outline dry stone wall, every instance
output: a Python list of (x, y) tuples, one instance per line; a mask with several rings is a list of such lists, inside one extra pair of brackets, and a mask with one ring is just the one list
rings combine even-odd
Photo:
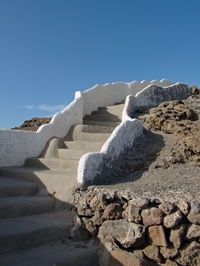
[(78, 191), (75, 196), (75, 209), (77, 217), (76, 220), (76, 225), (73, 229), (71, 235), (73, 239), (87, 234), (94, 237), (98, 237), (100, 241), (99, 257), (100, 265), (104, 266), (109, 265), (117, 265), (116, 263), (122, 262), (119, 265), (178, 265), (186, 266), (193, 265), (200, 265), (200, 203), (195, 201), (188, 202), (185, 200), (177, 199), (177, 201), (161, 201), (157, 199), (136, 198), (128, 192), (109, 191), (92, 187), (86, 191)]

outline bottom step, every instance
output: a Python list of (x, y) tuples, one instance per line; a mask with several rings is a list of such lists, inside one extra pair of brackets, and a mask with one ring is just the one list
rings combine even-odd
[(0, 220), (0, 253), (31, 247), (35, 246), (52, 241), (54, 241), (67, 238), (69, 235), (69, 231), (73, 223), (72, 218), (72, 213), (68, 211), (65, 210), (57, 212), (51, 212), (43, 214), (14, 218), (4, 219)]
[(30, 248), (28, 249), (1, 255), (0, 258), (0, 265), (3, 266), (53, 266), (98, 266), (98, 243), (93, 241), (89, 242), (74, 242), (69, 240), (64, 243), (52, 243), (47, 245), (34, 248)]

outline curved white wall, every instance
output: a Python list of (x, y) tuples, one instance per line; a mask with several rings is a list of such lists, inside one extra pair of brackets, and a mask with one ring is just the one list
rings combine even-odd
[(152, 84), (156, 84), (160, 86), (165, 86), (172, 83), (166, 80), (162, 80), (160, 81), (153, 81), (149, 82), (145, 81), (122, 82), (110, 83), (112, 84), (97, 85), (92, 88), (87, 90), (82, 93), (80, 92), (76, 92), (74, 101), (63, 110), (60, 112), (54, 115), (50, 123), (42, 126), (35, 132), (16, 130), (0, 130), (0, 166), (22, 166), (26, 158), (39, 156), (44, 148), (48, 140), (54, 137), (64, 137), (72, 126), (76, 124), (82, 124), (82, 120), (85, 115), (90, 113), (100, 107), (108, 105), (116, 104), (114, 103), (124, 101), (129, 94), (135, 95), (139, 91), (143, 89), (148, 85)]
[[(125, 105), (122, 114), (122, 121), (120, 125), (115, 128), (111, 135), (102, 147), (101, 151), (98, 153), (87, 153), (82, 156), (79, 162), (78, 171), (78, 176), (77, 178), (79, 183), (88, 185), (97, 182), (101, 182), (101, 180), (104, 180), (103, 171), (104, 168), (107, 167), (111, 168), (114, 161), (115, 161), (119, 158), (120, 154), (128, 148), (133, 146), (134, 142), (139, 140), (137, 139), (143, 135), (143, 125), (141, 121), (137, 119), (132, 119), (130, 115), (132, 111), (135, 107), (150, 107), (159, 105), (161, 102), (166, 101), (181, 99), (187, 98), (191, 93), (191, 88), (187, 85), (181, 83), (177, 83), (166, 87), (161, 87), (160, 83), (154, 82), (154, 84), (148, 85), (134, 96), (135, 95), (130, 95), (126, 97)], [(148, 83), (144, 82), (142, 83), (146, 85)], [(154, 85), (157, 83), (158, 85)]]

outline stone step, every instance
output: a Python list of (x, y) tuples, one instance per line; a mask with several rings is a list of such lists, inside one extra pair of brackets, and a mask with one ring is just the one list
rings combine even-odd
[(91, 124), (87, 125), (86, 124), (82, 125), (77, 125), (75, 126), (73, 131), (81, 132), (94, 133), (109, 133), (111, 134), (113, 130), (113, 128), (108, 126), (91, 125), (89, 125)]
[(99, 107), (98, 109), (99, 111), (104, 110), (106, 110), (112, 113), (114, 113), (116, 111), (122, 111), (124, 107), (124, 103), (122, 103), (118, 104), (109, 106)]
[(69, 149), (58, 149), (58, 154), (59, 158), (71, 159), (75, 159), (79, 160), (83, 154), (88, 153), (86, 152), (91, 152), (91, 150), (86, 150), (88, 149), (83, 150)]
[(64, 211), (47, 213), (43, 214), (14, 218), (4, 219), (0, 220), (0, 253), (17, 250), (25, 248), (37, 246), (41, 244), (62, 239), (68, 238), (70, 229), (73, 223), (72, 220), (72, 216), (71, 212)]
[(81, 132), (78, 134), (73, 134), (73, 139), (71, 139), (75, 141), (79, 141), (96, 142), (100, 142), (100, 141), (104, 143), (109, 137), (111, 135), (108, 133), (89, 133)]
[(7, 176), (15, 180), (25, 180), (31, 182), (36, 182), (39, 187), (40, 191), (40, 195), (54, 194), (56, 198), (56, 208), (64, 206), (68, 208), (72, 207), (67, 203), (73, 203), (73, 198), (72, 191), (77, 184), (77, 168), (73, 170), (60, 170), (56, 169), (52, 170), (39, 169), (26, 167), (4, 167), (0, 169), (0, 180), (2, 176)]
[(86, 120), (101, 121), (116, 122), (121, 122), (121, 118), (115, 115), (111, 114), (107, 113), (109, 114), (103, 114), (99, 113), (97, 114), (87, 115), (83, 118)]
[(101, 126), (112, 127), (114, 128), (120, 124), (120, 122), (116, 122), (104, 121), (88, 120), (84, 118), (83, 121), (84, 124), (91, 125), (97, 125)]
[(104, 141), (91, 142), (85, 141), (65, 141), (65, 144), (68, 149), (83, 150), (91, 151), (92, 152), (97, 150), (98, 151), (99, 151), (104, 143)]
[(78, 160), (70, 160), (58, 158), (28, 158), (27, 160), (26, 158), (25, 165), (27, 167), (31, 167), (41, 169), (76, 169), (78, 165)]
[(115, 116), (121, 119), (122, 113), (122, 111), (121, 110), (117, 110), (114, 112), (110, 112), (110, 111), (105, 109), (101, 109), (101, 110), (94, 111), (90, 114), (93, 115), (103, 115), (108, 116), (115, 117)]
[(38, 185), (34, 183), (28, 182), (23, 182), (18, 180), (14, 180), (11, 178), (1, 177), (0, 180), (0, 198), (3, 197), (7, 197), (24, 196), (33, 195), (38, 192)]
[(62, 244), (61, 241), (49, 243), (49, 244), (42, 245), (38, 247), (21, 250), (4, 254), (1, 254), (0, 259), (0, 265), (5, 266), (55, 266), (98, 266), (98, 243), (93, 241), (85, 242), (87, 241), (81, 242), (74, 242), (69, 240)]
[(47, 196), (38, 196), (34, 195), (36, 196), (13, 197), (0, 199), (0, 218), (10, 218), (29, 215), (47, 212), (53, 209), (55, 201), (53, 197)]

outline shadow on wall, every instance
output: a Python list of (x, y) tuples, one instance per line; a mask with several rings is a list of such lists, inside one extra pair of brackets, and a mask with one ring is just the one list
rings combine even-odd
[[(132, 182), (138, 179), (142, 176), (144, 172), (148, 170), (150, 166), (156, 159), (159, 153), (164, 146), (164, 141), (162, 135), (150, 132), (144, 129), (144, 136), (138, 138), (138, 139), (133, 146), (121, 154), (119, 158), (109, 167), (104, 167), (103, 171), (101, 176), (96, 180), (95, 185), (109, 185), (128, 182)], [(103, 164), (106, 165), (106, 163)]]

